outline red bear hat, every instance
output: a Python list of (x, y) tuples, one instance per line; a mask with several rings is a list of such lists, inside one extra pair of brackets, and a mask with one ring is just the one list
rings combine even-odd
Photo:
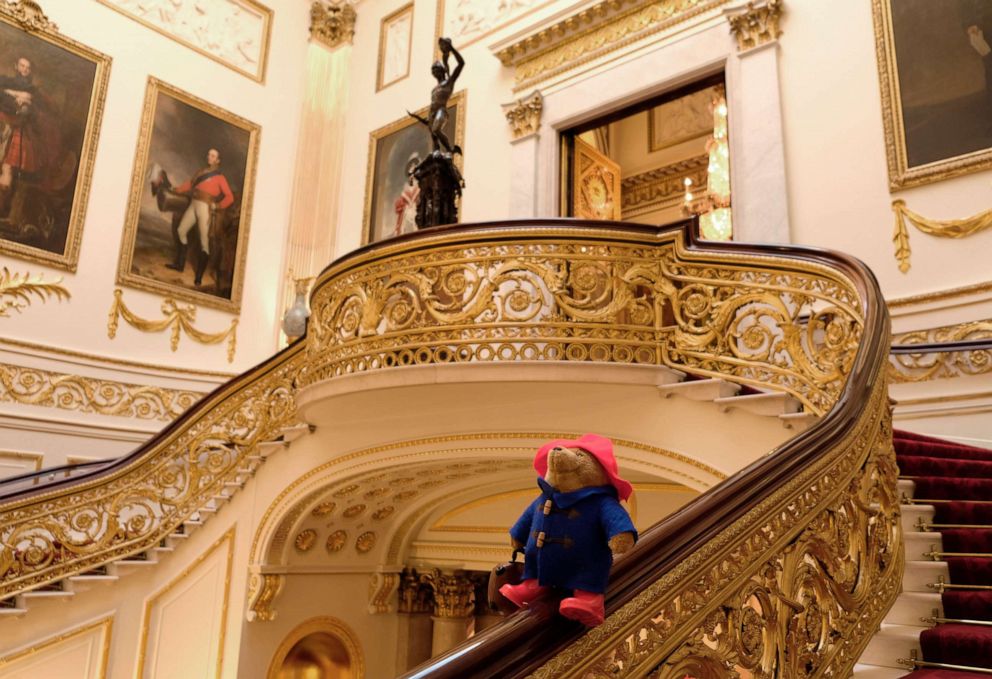
[(606, 472), (610, 482), (616, 489), (621, 500), (627, 500), (632, 492), (631, 484), (618, 476), (618, 465), (614, 455), (612, 442), (608, 438), (594, 434), (585, 434), (576, 440), (559, 439), (553, 440), (547, 443), (540, 448), (534, 460), (534, 468), (543, 479), (546, 475), (548, 468), (548, 456), (551, 450), (556, 447), (579, 448), (589, 453), (595, 457)]

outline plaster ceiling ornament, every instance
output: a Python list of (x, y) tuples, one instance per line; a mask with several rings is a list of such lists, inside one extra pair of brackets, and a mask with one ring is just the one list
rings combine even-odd
[(272, 15), (272, 11), (255, 0), (212, 0), (208, 3), (201, 0), (98, 0), (103, 4), (196, 51), (258, 81), (264, 80)]
[(336, 507), (335, 503), (330, 501), (326, 501), (320, 503), (313, 508), (311, 512), (311, 515), (318, 518), (324, 517), (330, 515)]
[(335, 48), (342, 45), (353, 43), (357, 14), (353, 6), (348, 2), (341, 0), (315, 0), (311, 6), (311, 21), (310, 30), (311, 38), (330, 48)]
[(371, 531), (366, 531), (359, 536), (356, 540), (355, 547), (358, 553), (365, 554), (373, 549), (377, 541), (376, 534)]
[(359, 489), (359, 485), (355, 484), (350, 484), (334, 492), (334, 497), (342, 497), (347, 496), (352, 494)]
[[(398, 493), (393, 496), (394, 501), (403, 501), (417, 496), (419, 491), (413, 490), (407, 490)], [(443, 484), (443, 481), (438, 481), (437, 485)]]
[(392, 505), (388, 505), (375, 510), (371, 515), (373, 519), (378, 521), (383, 520), (389, 517), (394, 513), (395, 509)]
[(777, 40), (781, 34), (780, 21), (783, 11), (783, 0), (764, 0), (759, 2), (748, 2), (746, 6), (740, 10), (732, 10), (728, 12), (728, 20), (730, 24), (730, 32), (737, 40), (739, 52), (743, 52)]
[(534, 92), (509, 104), (502, 105), (503, 111), (511, 130), (512, 140), (516, 140), (528, 137), (537, 133), (539, 128), (543, 109), (543, 95), (536, 89)]
[(364, 504), (358, 504), (347, 507), (343, 512), (343, 516), (346, 518), (353, 518), (358, 516), (362, 514), (365, 510), (367, 506)]
[(58, 31), (58, 26), (49, 20), (38, 3), (33, 0), (2, 0), (1, 11), (19, 24), (23, 28), (35, 31)]
[(467, 46), (523, 17), (533, 11), (550, 4), (551, 0), (440, 0), (438, 4), (437, 27), (438, 35), (448, 35), (460, 47)]
[(315, 544), (317, 539), (317, 534), (315, 530), (311, 529), (307, 529), (300, 532), (296, 537), (294, 542), (294, 546), (296, 550), (302, 553), (305, 553), (311, 550)]
[(347, 541), (347, 532), (343, 530), (336, 530), (328, 536), (325, 544), (326, 550), (330, 553), (336, 553), (341, 551), (344, 547)]
[(391, 492), (391, 489), (387, 487), (378, 487), (368, 491), (363, 495), (367, 499), (374, 499), (385, 495)]

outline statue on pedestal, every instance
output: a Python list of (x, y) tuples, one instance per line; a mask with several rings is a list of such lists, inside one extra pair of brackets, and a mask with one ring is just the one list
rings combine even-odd
[[(427, 127), (431, 134), (433, 150), (413, 171), (413, 176), (417, 180), (420, 191), (417, 208), (416, 222), (418, 229), (457, 222), (457, 202), (465, 182), (454, 163), (454, 155), (462, 153), (461, 149), (450, 140), (444, 130), (449, 118), (448, 111), (448, 102), (454, 90), (455, 83), (465, 64), (464, 59), (452, 44), (450, 38), (440, 38), (438, 44), (443, 58), (433, 64), (430, 71), (439, 83), (432, 90), (430, 107), (427, 119), (407, 111), (413, 117)], [(450, 70), (449, 59), (453, 54), (456, 61), (454, 70)]]

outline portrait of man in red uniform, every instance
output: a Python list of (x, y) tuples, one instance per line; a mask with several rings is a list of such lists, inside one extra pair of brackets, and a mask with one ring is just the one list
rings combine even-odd
[(124, 251), (118, 281), (221, 308), (234, 309), (240, 292), (247, 232), (244, 210), (250, 199), (258, 126), (158, 80), (150, 79), (136, 166), (123, 245)]

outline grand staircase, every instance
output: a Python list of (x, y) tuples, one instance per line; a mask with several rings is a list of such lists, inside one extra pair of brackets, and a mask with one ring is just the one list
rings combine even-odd
[[(894, 440), (899, 468), (907, 563), (903, 591), (856, 668), (855, 679), (964, 679), (992, 675), (992, 450), (956, 444), (908, 432), (895, 431)], [(906, 676), (904, 667), (918, 668)]]

